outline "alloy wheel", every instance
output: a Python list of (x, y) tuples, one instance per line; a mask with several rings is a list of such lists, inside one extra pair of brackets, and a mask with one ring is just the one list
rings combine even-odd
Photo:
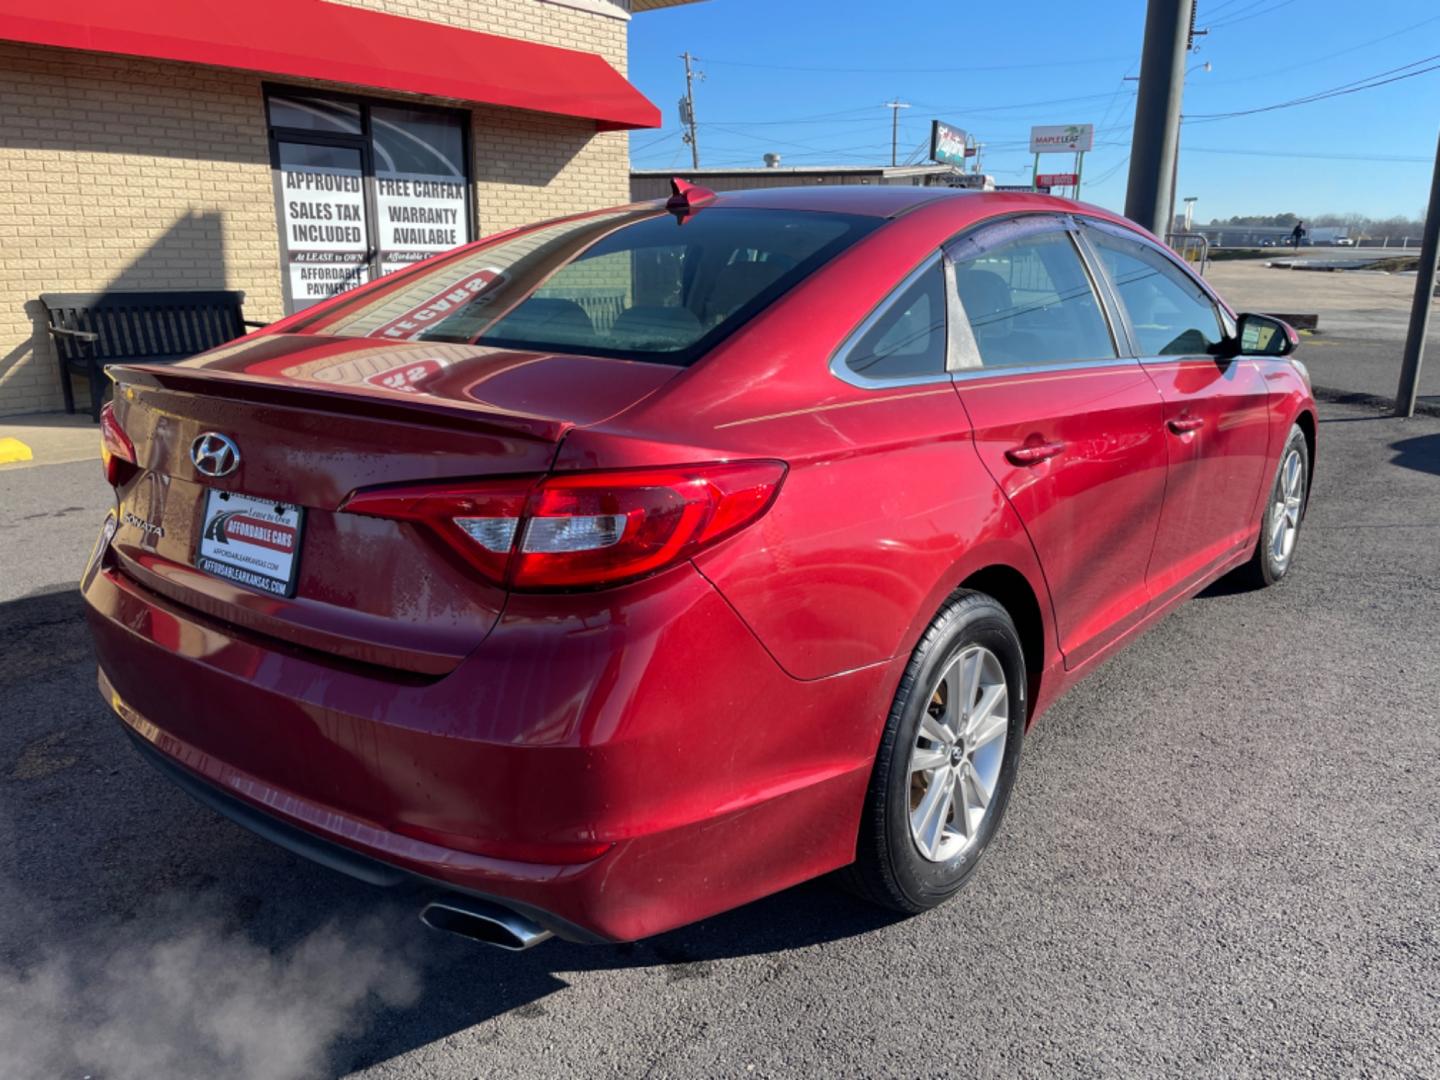
[(983, 646), (972, 645), (960, 651), (944, 669), (931, 692), (921, 717), (910, 759), (910, 831), (918, 852), (929, 861), (945, 863), (974, 843), (996, 790), (1003, 762), (1009, 723), (1008, 685), (998, 657)]
[(1288, 561), (1293, 551), (1299, 530), (1304, 494), (1305, 466), (1298, 448), (1291, 448), (1281, 466), (1280, 479), (1272, 506), (1271, 555), (1277, 567), (1283, 567)]

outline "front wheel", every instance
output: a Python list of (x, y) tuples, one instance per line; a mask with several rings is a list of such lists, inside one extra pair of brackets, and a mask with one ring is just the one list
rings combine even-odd
[(1262, 587), (1276, 584), (1288, 573), (1293, 562), (1300, 529), (1305, 514), (1308, 492), (1310, 462), (1308, 445), (1299, 426), (1293, 425), (1281, 454), (1279, 466), (1262, 514), (1261, 530), (1256, 550), (1245, 572), (1253, 584)]
[(1018, 766), (1027, 710), (1024, 657), (1012, 619), (998, 602), (984, 594), (969, 592), (954, 595), (927, 629), (905, 670), (885, 728), (869, 788), (850, 885), (869, 900), (903, 913), (918, 913), (945, 901), (966, 883), (1001, 822)]

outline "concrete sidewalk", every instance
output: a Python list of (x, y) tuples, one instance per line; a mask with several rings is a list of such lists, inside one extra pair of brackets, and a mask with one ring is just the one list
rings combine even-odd
[(0, 470), (18, 469), (99, 459), (99, 427), (85, 414), (50, 413), (24, 415), (0, 418)]

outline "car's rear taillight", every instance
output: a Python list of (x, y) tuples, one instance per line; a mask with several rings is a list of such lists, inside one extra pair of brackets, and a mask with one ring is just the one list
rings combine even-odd
[(491, 581), (516, 589), (535, 591), (591, 588), (636, 579), (673, 565), (754, 522), (770, 507), (786, 472), (785, 464), (775, 461), (754, 461), (499, 480), (456, 486), (372, 490), (353, 493), (342, 506), (344, 511), (422, 523)]
[(113, 487), (119, 487), (132, 475), (136, 467), (136, 453), (132, 442), (115, 417), (112, 404), (108, 402), (102, 406), (100, 417), (101, 455), (106, 481)]

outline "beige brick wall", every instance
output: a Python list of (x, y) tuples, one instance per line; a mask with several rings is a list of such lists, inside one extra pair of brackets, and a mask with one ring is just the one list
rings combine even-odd
[[(62, 408), (60, 381), (38, 300), (40, 292), (115, 289), (239, 288), (247, 292), (246, 317), (270, 321), (283, 314), (277, 227), (260, 76), (180, 65), (0, 43), (0, 294), (0, 416)], [(492, 107), (472, 106), (473, 185), (480, 235), (539, 219), (628, 201), (626, 134), (596, 132), (590, 122)], [(358, 5), (600, 54), (624, 71), (627, 22), (538, 0), (351, 0)], [(87, 400), (84, 380), (76, 380), (80, 408)]]
[(592, 124), (582, 121), (502, 109), (475, 107), (472, 122), (472, 163), (478, 213), (478, 232), (482, 235), (541, 219), (629, 202), (627, 135), (623, 132), (596, 133)]
[(275, 214), (259, 80), (239, 74), (12, 45), (0, 45), (0, 251), (0, 415), (61, 408), (60, 383), (37, 298), (41, 292), (120, 289), (238, 287), (247, 291), (247, 317), (267, 319), (281, 314)]

